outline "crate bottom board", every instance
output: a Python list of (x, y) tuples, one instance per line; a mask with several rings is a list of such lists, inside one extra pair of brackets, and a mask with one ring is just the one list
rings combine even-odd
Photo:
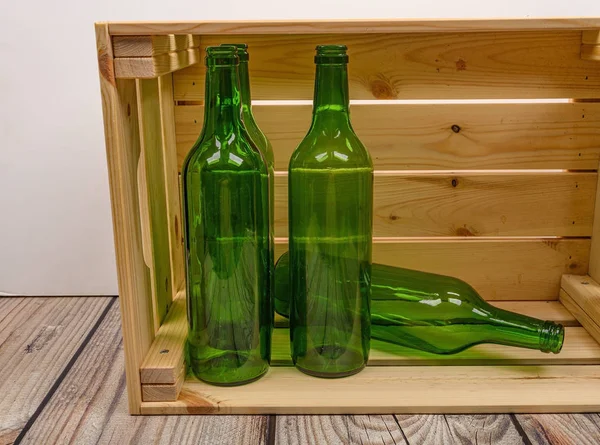
[(600, 411), (600, 365), (548, 365), (544, 366), (452, 366), (434, 367), (428, 366), (394, 367), (372, 366), (353, 376), (342, 379), (320, 379), (303, 374), (292, 367), (272, 367), (265, 376), (252, 384), (236, 387), (215, 387), (188, 376), (176, 402), (141, 402), (141, 414), (368, 414), (413, 413), (483, 413), (506, 412), (590, 412)]

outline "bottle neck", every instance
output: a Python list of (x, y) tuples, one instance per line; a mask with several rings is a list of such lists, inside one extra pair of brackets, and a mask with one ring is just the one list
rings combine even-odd
[(245, 118), (247, 115), (251, 115), (251, 95), (249, 75), (248, 65), (248, 61), (240, 61), (239, 68), (240, 92), (241, 93), (242, 111)]
[(220, 133), (227, 134), (233, 132), (241, 124), (241, 104), (238, 68), (236, 65), (219, 65), (215, 66), (208, 66), (206, 73), (205, 108), (203, 130), (204, 134), (209, 134)]
[(339, 64), (317, 64), (316, 71), (313, 114), (313, 123), (320, 121), (334, 119), (349, 122), (349, 99), (348, 86), (347, 63), (341, 63)]

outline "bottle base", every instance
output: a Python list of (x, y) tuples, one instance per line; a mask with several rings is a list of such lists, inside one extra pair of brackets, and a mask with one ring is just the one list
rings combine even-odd
[(352, 370), (341, 372), (334, 373), (330, 372), (321, 372), (303, 368), (297, 365), (296, 366), (297, 369), (305, 374), (315, 377), (330, 379), (341, 378), (350, 376), (358, 373), (366, 367), (366, 363), (360, 367)]
[(229, 387), (233, 387), (238, 386), (245, 385), (256, 381), (263, 377), (268, 371), (268, 366), (264, 371), (257, 375), (253, 377), (246, 379), (238, 381), (230, 382), (218, 381), (210, 380), (210, 378), (203, 377), (192, 370), (193, 375), (203, 382), (214, 386)]

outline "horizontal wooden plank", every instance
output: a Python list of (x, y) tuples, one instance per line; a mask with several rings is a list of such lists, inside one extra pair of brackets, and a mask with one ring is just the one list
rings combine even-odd
[(197, 63), (200, 59), (199, 50), (195, 47), (190, 49), (168, 53), (152, 57), (132, 57), (118, 58), (114, 59), (115, 75), (116, 78), (137, 78), (146, 79), (155, 78), (190, 66)]
[[(173, 401), (177, 400), (186, 377), (186, 368), (184, 364), (179, 370), (179, 376), (174, 384), (142, 384), (142, 400), (147, 402), (158, 401)], [(186, 338), (185, 337), (181, 343), (185, 347)], [(185, 320), (182, 322), (185, 324)]]
[[(588, 236), (592, 234), (597, 177), (597, 173), (483, 173), (448, 174), (440, 173), (397, 174), (384, 172), (375, 174), (374, 187), (374, 207), (373, 236), (380, 237), (437, 236)], [(275, 176), (275, 237), (288, 236), (288, 176)]]
[[(450, 355), (437, 355), (377, 340), (371, 340), (371, 348), (368, 366), (422, 366), (426, 365), (469, 366), (485, 365), (490, 366), (519, 365), (567, 365), (600, 364), (600, 346), (583, 327), (567, 327), (565, 331), (565, 341), (560, 354), (548, 354), (540, 351), (492, 344), (486, 344), (478, 345), (459, 353)], [(285, 328), (274, 329), (271, 366), (293, 366), (290, 353), (289, 330)]]
[[(597, 98), (600, 87), (600, 66), (593, 61), (581, 60), (581, 31), (530, 31), (517, 32), (377, 34), (271, 35), (242, 35), (235, 38), (248, 44), (251, 57), (249, 65), (253, 99), (312, 99), (315, 73), (314, 53), (316, 44), (341, 43), (348, 45), (350, 94), (350, 99), (406, 99), (531, 98)], [(204, 67), (197, 65), (174, 75), (175, 100), (202, 100), (204, 96)], [(231, 40), (230, 34), (202, 37), (202, 46), (217, 45)]]
[(118, 58), (123, 57), (151, 57), (175, 51), (179, 51), (200, 46), (200, 36), (195, 36), (188, 34), (182, 34), (178, 35), (169, 35), (159, 36), (155, 35), (141, 36), (116, 36), (112, 38), (113, 50), (114, 57)]
[(186, 380), (178, 402), (142, 402), (141, 414), (251, 414), (258, 413), (285, 414), (347, 414), (426, 413), (561, 412), (600, 411), (600, 365), (558, 365), (554, 366), (506, 366), (380, 367), (369, 367), (354, 376), (342, 379), (318, 379), (305, 375), (291, 367), (272, 367), (264, 377), (249, 385), (232, 388), (212, 386), (193, 379)]
[(185, 299), (185, 291), (181, 291), (173, 302), (171, 308), (157, 333), (154, 341), (144, 359), (140, 368), (140, 376), (142, 384), (174, 384), (177, 380), (184, 365), (184, 360), (185, 340), (187, 336), (186, 308)]
[[(600, 103), (514, 103), (468, 104), (429, 103), (425, 104), (353, 104), (351, 110), (353, 127), (370, 153), (376, 170), (511, 169), (597, 169), (600, 156)], [(252, 106), (256, 120), (271, 142), (275, 151), (275, 170), (287, 171), (291, 155), (306, 134), (311, 121), (312, 105), (273, 105), (261, 104)], [(180, 171), (185, 157), (199, 136), (203, 122), (203, 105), (182, 105), (175, 108), (178, 165)]]
[[(580, 324), (571, 312), (569, 312), (561, 302), (557, 301), (492, 301), (491, 304), (496, 307), (506, 310), (545, 320), (554, 321), (569, 327), (573, 327), (580, 326)], [(290, 323), (288, 319), (276, 313), (275, 316), (275, 327), (288, 327)]]
[(314, 20), (224, 21), (200, 21), (108, 22), (110, 35), (157, 35), (191, 33), (198, 34), (269, 34), (354, 33), (362, 34), (375, 32), (384, 33), (419, 32), (452, 32), (537, 30), (592, 29), (600, 28), (600, 19), (592, 17), (576, 17), (572, 18), (460, 19), (371, 19)]
[[(452, 276), (465, 280), (471, 285), (487, 300), (557, 300), (559, 292), (561, 275), (567, 273), (584, 274), (588, 266), (590, 239), (491, 239), (465, 238), (460, 240), (454, 239), (430, 240), (408, 239), (375, 239), (373, 247), (373, 261), (378, 263)], [(276, 239), (275, 254), (277, 258), (288, 249), (286, 239)]]

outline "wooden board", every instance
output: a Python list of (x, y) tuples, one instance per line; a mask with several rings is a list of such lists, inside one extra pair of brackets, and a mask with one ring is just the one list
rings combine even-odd
[(596, 414), (523, 414), (515, 416), (532, 443), (539, 444), (546, 444), (550, 445), (555, 444), (592, 445), (600, 443), (600, 417)]
[(112, 298), (92, 297), (55, 297), (51, 298), (0, 298), (0, 389), (0, 443), (7, 444), (13, 443), (75, 354), (85, 341), (88, 333), (113, 300)]
[[(600, 156), (600, 103), (508, 103), (450, 104), (446, 103), (392, 104), (351, 104), (351, 115), (353, 127), (370, 153), (376, 170), (515, 169), (578, 169), (597, 170)], [(312, 105), (277, 105), (261, 103), (253, 106), (253, 113), (259, 125), (273, 144), (276, 170), (287, 171), (290, 157), (307, 132), (311, 121)], [(180, 171), (185, 157), (199, 136), (203, 122), (203, 105), (181, 105), (175, 107), (178, 165)]]
[(600, 327), (598, 324), (597, 319), (594, 319), (584, 311), (580, 305), (563, 289), (561, 288), (559, 296), (560, 301), (580, 322), (586, 330), (596, 341), (600, 341)]
[(156, 35), (146, 36), (134, 35), (136, 36), (116, 36), (112, 38), (114, 58), (129, 57), (151, 57), (175, 51), (179, 51), (200, 46), (200, 36), (195, 36), (187, 34), (172, 35), (172, 34), (160, 36)]
[[(436, 173), (407, 173), (402, 174), (378, 172), (374, 177), (373, 228), (373, 237), (451, 236), (591, 236), (597, 178), (597, 173), (512, 173), (484, 174), (467, 172), (454, 174)], [(284, 237), (288, 236), (288, 175), (275, 177), (275, 237)]]
[[(127, 394), (125, 388), (123, 343), (120, 332), (120, 318), (116, 304), (108, 314), (85, 349), (41, 412), (37, 420), (25, 435), (22, 443), (32, 444), (47, 443), (108, 444), (119, 443), (194, 444), (213, 445), (219, 442), (229, 444), (244, 443), (266, 445), (267, 421), (266, 416), (244, 416), (217, 418), (209, 416), (193, 417), (155, 417), (131, 416), (128, 412)], [(35, 386), (36, 379), (31, 379), (30, 385)], [(66, 310), (70, 306), (62, 305)]]
[(305, 34), (314, 33), (357, 33), (361, 34), (376, 32), (454, 32), (527, 30), (600, 29), (600, 19), (591, 17), (574, 17), (567, 18), (456, 19), (374, 19), (364, 20), (360, 19), (344, 20), (281, 20), (259, 21), (252, 20), (236, 21), (199, 21), (109, 22), (108, 26), (112, 35), (158, 35), (187, 33), (200, 34), (272, 34), (295, 33)]
[(131, 79), (135, 78), (140, 79), (152, 79), (193, 65), (199, 62), (200, 58), (200, 54), (198, 48), (189, 48), (184, 50), (167, 53), (151, 57), (131, 57), (117, 58), (114, 60), (115, 74), (116, 78)]
[[(456, 239), (425, 240), (416, 238), (394, 239), (375, 239), (373, 247), (373, 262), (458, 277), (469, 283), (487, 300), (554, 300), (558, 298), (561, 275), (566, 273), (583, 274), (587, 269), (590, 239), (486, 239), (468, 237), (460, 240)], [(277, 238), (275, 248), (276, 259), (288, 249), (286, 239)]]
[(561, 282), (561, 287), (560, 298), (563, 303), (596, 340), (600, 342), (600, 285), (589, 276), (563, 275)]
[[(479, 345), (456, 354), (448, 355), (436, 355), (376, 340), (371, 340), (371, 350), (369, 358), (369, 366), (423, 366), (427, 365), (468, 366), (486, 365), (491, 366), (522, 365), (571, 365), (581, 364), (600, 365), (600, 346), (583, 327), (567, 327), (565, 331), (565, 340), (562, 351), (558, 354), (546, 354), (539, 351), (491, 344)], [(285, 328), (274, 329), (271, 366), (293, 366), (290, 354), (289, 330)]]
[(456, 367), (452, 366), (434, 367), (369, 367), (354, 376), (343, 379), (318, 379), (303, 374), (291, 367), (271, 368), (265, 377), (252, 384), (233, 388), (211, 386), (193, 379), (187, 379), (177, 402), (144, 402), (141, 409), (143, 414), (210, 414), (263, 413), (292, 414), (369, 413), (375, 414), (398, 413), (462, 413), (472, 411), (480, 413), (505, 412), (556, 412), (595, 411), (600, 409), (600, 385), (595, 384), (600, 376), (600, 365), (560, 365), (556, 366), (516, 366), (496, 367), (488, 366)]
[[(398, 99), (595, 98), (600, 88), (600, 66), (594, 61), (582, 60), (580, 56), (581, 31), (506, 32), (459, 33), (365, 34), (303, 35), (294, 34), (270, 35), (240, 35), (235, 38), (248, 44), (251, 57), (249, 67), (253, 99), (312, 99), (315, 73), (314, 53), (316, 44), (343, 43), (348, 46), (350, 99)], [(174, 78), (175, 100), (202, 100), (204, 96), (204, 67), (197, 65), (177, 73)], [(231, 42), (231, 35), (202, 36), (202, 47)]]
[(106, 24), (96, 24), (96, 33), (104, 125), (111, 199), (120, 302), (123, 325), (123, 334), (126, 351), (127, 386), (131, 413), (138, 413), (141, 400), (141, 386), (139, 378), (139, 367), (154, 338), (154, 321), (151, 296), (150, 272), (144, 261), (137, 176), (137, 170), (141, 152), (139, 138), (135, 81), (115, 79), (115, 75), (111, 42)]

